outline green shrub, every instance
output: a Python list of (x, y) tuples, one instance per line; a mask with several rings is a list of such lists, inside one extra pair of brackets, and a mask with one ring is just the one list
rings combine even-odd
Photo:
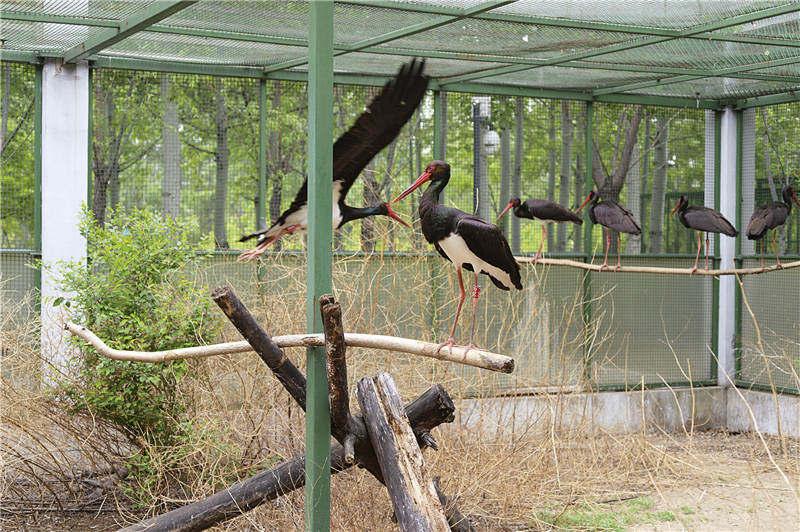
[[(214, 315), (207, 289), (199, 286), (191, 276), (198, 255), (188, 239), (188, 228), (181, 223), (148, 210), (136, 210), (128, 212), (112, 212), (102, 227), (89, 212), (84, 213), (80, 228), (88, 243), (89, 264), (68, 263), (59, 266), (61, 287), (71, 295), (68, 300), (54, 303), (68, 305), (74, 320), (88, 327), (115, 348), (134, 350), (162, 350), (196, 345), (220, 333), (220, 321)], [(120, 426), (135, 440), (141, 438), (152, 444), (166, 444), (181, 433), (181, 416), (186, 410), (186, 401), (176, 393), (177, 384), (187, 370), (187, 361), (153, 364), (110, 360), (98, 355), (91, 347), (81, 342), (83, 356), (62, 389), (74, 407), (87, 410)]]

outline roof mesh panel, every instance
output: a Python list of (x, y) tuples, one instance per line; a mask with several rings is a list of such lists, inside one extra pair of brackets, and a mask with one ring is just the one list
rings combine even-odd
[[(339, 52), (334, 65), (338, 73), (379, 76), (391, 75), (409, 56), (428, 56), (429, 73), (453, 89), (458, 82), (493, 85), (493, 92), (518, 88), (610, 93), (713, 99), (743, 98), (796, 90), (800, 81), (800, 2), (784, 0), (547, 0), (519, 0), (494, 8), (484, 0), (339, 0), (334, 3), (334, 43)], [(150, 60), (159, 63), (208, 64), (223, 68), (229, 66), (270, 67), (307, 56), (309, 1), (236, 1), (204, 0), (178, 11), (115, 44), (104, 46), (95, 58)], [(36, 56), (57, 56), (88, 40), (101, 41), (126, 19), (145, 13), (151, 16), (166, 5), (152, 0), (0, 0), (2, 48), (13, 59), (34, 60)], [(636, 86), (627, 85), (685, 75), (709, 77), (676, 83)], [(457, 18), (469, 8), (479, 12)], [(305, 71), (307, 67), (286, 65), (296, 71)]]

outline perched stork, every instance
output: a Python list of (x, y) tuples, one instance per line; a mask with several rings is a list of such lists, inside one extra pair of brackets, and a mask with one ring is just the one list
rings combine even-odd
[(701, 237), (702, 232), (706, 232), (706, 252), (705, 269), (709, 270), (709, 242), (708, 233), (720, 233), (732, 237), (738, 236), (738, 232), (734, 227), (722, 214), (715, 210), (703, 206), (689, 205), (688, 199), (682, 194), (670, 214), (673, 215), (678, 212), (681, 223), (687, 228), (692, 229), (697, 231), (697, 251), (695, 263), (692, 269), (692, 273), (697, 271), (702, 242)]
[[(357, 208), (345, 204), (346, 196), (358, 176), (371, 159), (395, 139), (403, 126), (411, 117), (424, 96), (429, 80), (424, 74), (425, 61), (414, 60), (403, 65), (395, 78), (386, 84), (348, 131), (338, 138), (333, 148), (333, 228), (338, 229), (350, 221), (376, 215), (387, 216), (407, 226), (409, 225), (393, 211), (387, 202), (373, 207)], [(291, 204), (269, 228), (242, 237), (239, 241), (243, 242), (258, 237), (256, 248), (241, 253), (240, 260), (251, 260), (262, 254), (268, 246), (283, 236), (307, 230), (307, 178)]]
[(450, 166), (442, 161), (433, 161), (410, 187), (400, 194), (392, 203), (403, 199), (429, 180), (430, 184), (420, 199), (419, 210), (422, 231), (428, 243), (432, 244), (441, 256), (453, 263), (457, 272), (459, 287), (459, 300), (453, 324), (448, 338), (439, 348), (455, 345), (455, 331), (466, 295), (461, 268), (474, 272), (474, 283), (472, 295), (473, 314), (468, 348), (474, 347), (475, 317), (480, 290), (478, 274), (483, 272), (500, 289), (508, 291), (512, 287), (522, 290), (520, 268), (514, 258), (508, 243), (498, 227), (479, 218), (456, 209), (438, 204), (440, 195), (450, 180)]
[[(499, 221), (512, 207), (515, 216), (519, 218), (536, 219), (544, 220), (548, 222), (571, 222), (581, 226), (583, 222), (582, 218), (567, 208), (557, 203), (548, 200), (536, 199), (529, 199), (522, 203), (520, 198), (512, 198), (498, 217)], [(539, 247), (534, 257), (534, 262), (542, 256), (542, 249), (547, 237), (547, 231), (546, 224), (542, 224), (542, 239)]]
[[(784, 224), (792, 210), (792, 202), (796, 203), (800, 208), (800, 201), (794, 188), (789, 185), (785, 185), (782, 190), (782, 197), (783, 201), (769, 203), (761, 206), (753, 212), (747, 227), (747, 236), (749, 240), (761, 240), (770, 229), (774, 229)], [(780, 260), (776, 239), (777, 233), (773, 231), (773, 245), (776, 255), (777, 267), (782, 267)], [(762, 254), (761, 263), (763, 269), (763, 253), (766, 246), (766, 241), (762, 245)]]
[[(641, 230), (632, 213), (613, 200), (606, 199), (600, 200), (600, 194), (593, 189), (577, 210), (579, 213), (590, 201), (589, 216), (593, 224), (599, 224), (607, 228), (606, 233), (604, 261), (600, 269), (608, 268), (608, 253), (611, 242), (611, 235), (610, 230), (614, 230), (620, 233), (626, 233), (636, 235), (641, 234)], [(618, 272), (621, 267), (619, 233), (617, 239), (618, 257), (616, 269)]]

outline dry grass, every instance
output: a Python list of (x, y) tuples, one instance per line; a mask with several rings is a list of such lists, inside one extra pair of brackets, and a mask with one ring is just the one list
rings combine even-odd
[[(179, 386), (192, 408), (186, 413), (195, 437), (178, 447), (155, 450), (148, 483), (134, 481), (126, 470), (129, 455), (145, 442), (129, 442), (117, 431), (87, 414), (70, 414), (38, 385), (43, 360), (37, 349), (37, 322), (33, 319), (12, 322), (9, 317), (0, 327), (0, 342), (8, 354), (3, 359), (2, 420), (2, 508), (8, 521), (57, 528), (80, 526), (87, 515), (103, 516), (103, 527), (132, 521), (208, 494), (283, 459), (303, 452), (303, 414), (252, 353), (191, 362), (192, 370)], [(563, 431), (563, 395), (548, 395), (549, 413), (541, 418), (520, 420), (507, 427), (454, 424), (435, 431), (441, 451), (425, 454), (434, 474), (441, 476), (444, 491), (457, 497), (463, 511), (476, 519), (480, 529), (499, 530), (606, 527), (601, 524), (574, 524), (576, 512), (593, 515), (615, 509), (619, 502), (646, 496), (669, 508), (670, 492), (711, 485), (732, 486), (731, 490), (757, 489), (764, 473), (780, 471), (796, 485), (774, 487), (796, 497), (800, 468), (800, 444), (794, 439), (688, 431), (674, 436), (645, 427), (637, 434), (619, 435), (602, 432), (589, 423)], [(554, 302), (546, 288), (549, 269), (539, 269), (524, 298), (511, 299), (489, 287), (477, 340), (487, 347), (516, 352), (531, 345), (547, 355), (512, 378), (406, 356), (380, 355), (355, 348), (347, 353), (351, 380), (382, 370), (392, 372), (405, 399), (411, 399), (433, 382), (442, 383), (455, 398), (489, 394), (515, 387), (555, 386), (568, 390), (580, 381), (584, 349), (599, 350), (609, 339), (594, 327), (589, 335), (575, 333), (582, 318), (579, 290)], [(335, 283), (348, 330), (396, 334), (415, 329), (421, 339), (436, 340), (432, 332), (445, 330), (455, 282), (445, 273), (431, 273), (442, 285), (443, 296), (433, 297), (426, 282), (408, 282), (429, 273), (427, 258), (413, 257), (399, 264), (354, 257), (341, 261)], [(269, 332), (303, 332), (305, 278), (296, 260), (287, 256), (237, 282), (239, 292)], [(391, 507), (383, 488), (363, 470), (352, 470), (333, 477), (332, 525), (339, 530), (391, 528)], [(303, 495), (297, 492), (221, 526), (227, 530), (259, 529), (290, 530), (303, 528)], [(229, 275), (227, 262), (207, 271), (209, 285)], [(404, 307), (393, 306), (392, 294), (404, 293)], [(40, 510), (54, 510), (57, 523), (40, 516)], [(294, 349), (288, 354), (302, 367), (302, 352)], [(238, 338), (230, 328), (225, 330), (225, 340)], [(280, 283), (280, 294), (271, 288)]]

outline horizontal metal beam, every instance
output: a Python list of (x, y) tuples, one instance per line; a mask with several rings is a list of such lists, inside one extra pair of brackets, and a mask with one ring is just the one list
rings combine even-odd
[(108, 29), (67, 50), (63, 56), (64, 62), (68, 63), (85, 59), (98, 52), (142, 30), (163, 19), (196, 3), (199, 0), (164, 0), (159, 2), (155, 2), (136, 12), (120, 22), (118, 27)]
[[(433, 20), (426, 21), (407, 27), (398, 29), (356, 42), (347, 50), (340, 50), (335, 52), (334, 57), (376, 46), (398, 39), (410, 36), (452, 23), (474, 14), (478, 14), (511, 3), (516, 0), (491, 0), (468, 9), (461, 9), (457, 15), (439, 17)], [(266, 68), (264, 72), (270, 72), (287, 69), (308, 63), (308, 57), (295, 59), (281, 62)]]
[(553, 66), (573, 61), (649, 46), (683, 37), (687, 37), (776, 16), (793, 12), (800, 11), (800, 3), (790, 3), (790, 4), (762, 10), (717, 21), (694, 26), (685, 30), (681, 30), (678, 35), (669, 37), (650, 37), (642, 39), (636, 39), (601, 47), (586, 51), (560, 55), (543, 61), (538, 65), (533, 67), (510, 64), (506, 66), (479, 70), (466, 74), (454, 76), (442, 80), (443, 84), (467, 81), (517, 72), (543, 66)]
[(0, 60), (3, 61), (33, 63), (39, 62), (39, 58), (35, 52), (22, 51), (8, 50), (0, 49)]
[(754, 70), (794, 64), (800, 64), (800, 56), (762, 62), (744, 66), (740, 65), (711, 71), (706, 75), (686, 75), (664, 78), (658, 78), (650, 80), (627, 84), (614, 86), (593, 91), (593, 95), (598, 96), (614, 93), (619, 94), (633, 90), (666, 85), (703, 79), (710, 77), (725, 77), (729, 74), (746, 72)]
[(739, 100), (734, 104), (734, 109), (743, 109), (788, 103), (800, 102), (800, 90), (798, 91), (794, 91), (756, 97)]

